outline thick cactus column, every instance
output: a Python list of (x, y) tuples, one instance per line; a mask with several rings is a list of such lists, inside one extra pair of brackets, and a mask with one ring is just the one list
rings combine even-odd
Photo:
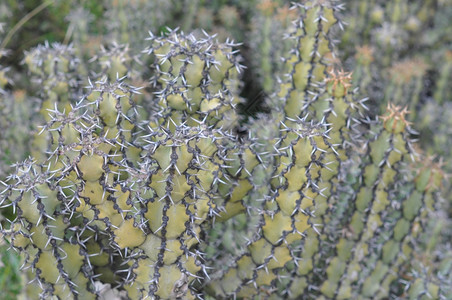
[(38, 46), (30, 52), (26, 52), (24, 61), (32, 75), (32, 80), (41, 87), (39, 97), (41, 101), (40, 110), (42, 117), (47, 121), (51, 120), (48, 112), (56, 108), (60, 111), (70, 112), (74, 99), (78, 99), (82, 94), (79, 84), (83, 75), (86, 75), (86, 70), (82, 69), (82, 64), (77, 56), (73, 47), (55, 43), (51, 45), (47, 44)]
[(327, 74), (328, 66), (333, 63), (334, 54), (333, 47), (329, 32), (336, 23), (341, 24), (338, 20), (335, 15), (342, 7), (336, 4), (332, 1), (309, 1), (304, 4), (296, 4), (300, 16), (295, 25), (294, 31), (290, 37), (296, 46), (285, 60), (286, 66), (284, 70), (287, 75), (282, 78), (282, 82), (280, 86), (280, 90), (277, 95), (283, 101), (285, 114), (290, 118), (303, 117), (309, 109), (310, 104), (316, 93), (316, 87), (319, 82), (323, 82)]
[(263, 295), (277, 287), (277, 278), (287, 262), (297, 258), (297, 246), (303, 239), (305, 232), (316, 225), (314, 213), (315, 207), (314, 199), (321, 191), (317, 190), (315, 182), (319, 175), (318, 168), (322, 163), (323, 155), (328, 146), (325, 142), (326, 138), (322, 133), (323, 129), (321, 125), (316, 127), (303, 123), (299, 123), (299, 127), (295, 129), (288, 128), (284, 138), (277, 144), (280, 155), (276, 158), (280, 167), (273, 170), (272, 193), (262, 200), (260, 207), (255, 206), (260, 215), (260, 221), (258, 225), (258, 234), (249, 242), (243, 254), (236, 259), (232, 266), (218, 274), (211, 275), (219, 278), (209, 284), (209, 290), (218, 297), (225, 297), (232, 296), (243, 297), (251, 295)]
[[(24, 268), (32, 271), (34, 276), (33, 282), (35, 286), (40, 286), (42, 296), (56, 295), (63, 298), (73, 298), (78, 295), (87, 299), (96, 299), (96, 292), (93, 284), (94, 276), (92, 267), (88, 267), (89, 255), (75, 236), (71, 235), (72, 229), (69, 219), (66, 215), (65, 206), (59, 200), (62, 196), (55, 185), (55, 180), (51, 180), (49, 174), (39, 168), (30, 161), (27, 161), (23, 164), (18, 166), (17, 172), (13, 178), (14, 182), (7, 188), (4, 198), (15, 199), (12, 204), (18, 210), (18, 218), (13, 228), (12, 235), (12, 246), (24, 252)], [(39, 292), (27, 295), (33, 299), (40, 299)]]
[[(348, 298), (356, 292), (353, 285), (359, 278), (359, 273), (364, 272), (361, 276), (365, 276), (367, 269), (361, 266), (361, 259), (374, 251), (371, 247), (373, 238), (379, 233), (379, 228), (385, 223), (386, 211), (390, 210), (391, 201), (396, 201), (392, 192), (396, 187), (391, 185), (393, 179), (403, 175), (397, 172), (402, 166), (402, 162), (409, 160), (414, 153), (404, 131), (407, 124), (405, 118), (406, 110), (393, 106), (389, 106), (387, 113), (383, 118), (383, 128), (373, 141), (369, 143), (367, 150), (371, 159), (362, 166), (362, 181), (354, 200), (355, 204), (349, 226), (349, 231), (344, 237), (339, 239), (336, 247), (338, 255), (330, 261), (326, 270), (328, 279), (321, 286), (321, 292), (328, 297)], [(381, 266), (377, 265), (380, 271), (377, 276), (381, 275)]]
[(248, 205), (249, 197), (256, 185), (253, 177), (256, 168), (260, 163), (260, 159), (258, 153), (253, 149), (251, 140), (242, 143), (236, 138), (230, 140), (230, 144), (225, 146), (226, 150), (224, 154), (225, 163), (224, 167), (226, 171), (220, 179), (218, 185), (218, 189), (221, 199), (218, 204), (222, 211), (215, 220), (220, 222), (225, 221), (234, 216), (245, 211)]
[[(99, 65), (100, 70), (98, 70), (99, 74), (107, 74), (108, 76), (108, 80), (112, 82), (116, 80), (125, 76), (133, 80), (136, 75), (133, 70), (132, 66), (136, 67), (131, 56), (130, 50), (126, 44), (119, 44), (113, 43), (105, 47), (101, 47), (100, 51), (94, 56), (91, 60)], [(97, 75), (97, 77), (102, 77), (99, 75)]]
[(197, 40), (193, 35), (185, 35), (173, 31), (166, 37), (151, 36), (148, 40), (152, 43), (146, 51), (155, 56), (154, 62), (151, 67), (156, 74), (151, 80), (158, 90), (157, 95), (160, 108), (159, 114), (160, 118), (151, 121), (150, 126), (155, 129), (162, 125), (172, 130), (176, 126), (184, 124), (191, 126), (197, 126), (201, 124), (231, 130), (237, 125), (239, 120), (234, 108), (240, 102), (238, 77), (242, 67), (238, 56), (234, 55), (234, 43), (226, 43), (222, 44), (214, 41), (214, 37), (208, 36)]
[(201, 239), (201, 225), (216, 212), (216, 189), (214, 184), (221, 174), (221, 138), (201, 129), (187, 128), (178, 128), (172, 136), (162, 132), (154, 137), (154, 141), (144, 148), (150, 151), (144, 163), (153, 169), (148, 170), (144, 169), (143, 178), (138, 173), (134, 180), (134, 197), (144, 205), (144, 209), (134, 217), (135, 222), (140, 222), (147, 233), (137, 244), (129, 245), (129, 229), (120, 227), (115, 233), (117, 243), (120, 249), (138, 247), (129, 254), (128, 261), (130, 268), (128, 277), (131, 282), (125, 286), (130, 297), (159, 297), (163, 299), (172, 299), (176, 297), (196, 297), (189, 290), (190, 283), (201, 276), (197, 274), (205, 268), (200, 255), (196, 250), (197, 245)]
[[(292, 279), (283, 282), (287, 286), (284, 291), (289, 298), (295, 298), (308, 291), (302, 289), (315, 285), (317, 273), (316, 269), (318, 264), (322, 264), (323, 256), (329, 246), (327, 227), (331, 221), (333, 211), (337, 205), (338, 195), (337, 187), (341, 184), (339, 180), (345, 170), (341, 170), (341, 164), (348, 159), (347, 152), (353, 143), (352, 130), (356, 119), (360, 118), (362, 110), (362, 101), (355, 100), (356, 95), (349, 89), (351, 85), (350, 80), (351, 74), (331, 71), (329, 76), (323, 84), (323, 88), (316, 101), (311, 104), (316, 113), (312, 118), (324, 120), (330, 127), (325, 134), (326, 138), (322, 141), (317, 141), (317, 146), (322, 145), (323, 153), (318, 156), (316, 165), (311, 166), (318, 171), (309, 171), (316, 175), (312, 177), (312, 184), (317, 192), (313, 199), (315, 216), (311, 220), (314, 227), (306, 231), (304, 240), (300, 247), (300, 251), (296, 267), (292, 267), (285, 276)], [(302, 153), (294, 153), (298, 156)], [(348, 145), (345, 141), (350, 141)]]
[[(366, 296), (370, 294), (367, 290), (373, 291), (369, 286), (380, 285), (380, 290), (374, 297), (384, 299), (389, 293), (391, 283), (395, 281), (402, 276), (403, 264), (418, 259), (416, 252), (417, 245), (416, 242), (425, 231), (429, 225), (427, 221), (435, 209), (435, 200), (438, 196), (438, 192), (444, 178), (444, 173), (441, 169), (441, 166), (432, 162), (430, 158), (426, 157), (419, 157), (424, 160), (416, 163), (417, 171), (410, 187), (410, 191), (405, 196), (398, 208), (398, 214), (389, 222), (396, 225), (393, 227), (392, 236), (386, 237), (387, 234), (382, 234), (387, 240), (383, 245), (382, 251), (377, 252), (379, 257), (375, 265), (387, 272), (382, 272), (376, 269), (370, 274), (361, 287), (362, 294)], [(428, 293), (434, 298), (439, 298), (439, 288), (433, 284), (427, 284)]]
[[(25, 265), (35, 272), (35, 279), (43, 290), (43, 295), (56, 295), (62, 298), (74, 298), (78, 295), (87, 299), (95, 299), (98, 293), (95, 282), (99, 278), (105, 282), (113, 283), (120, 279), (115, 273), (123, 268), (120, 254), (114, 252), (110, 245), (112, 241), (105, 232), (114, 233), (130, 223), (124, 220), (123, 210), (133, 209), (126, 204), (128, 195), (127, 187), (120, 188), (113, 180), (119, 181), (121, 177), (127, 177), (123, 166), (134, 162), (134, 157), (130, 153), (135, 146), (131, 139), (133, 128), (125, 128), (124, 113), (134, 106), (129, 96), (134, 93), (119, 83), (113, 84), (101, 84), (97, 88), (93, 87), (92, 95), (99, 95), (84, 100), (69, 113), (54, 111), (49, 122), (43, 128), (44, 141), (48, 141), (46, 157), (41, 157), (40, 166), (29, 161), (19, 169), (1, 200), (2, 204), (10, 202), (19, 212), (12, 235), (14, 247), (27, 250), (28, 254), (25, 259)], [(132, 227), (128, 229), (129, 237), (137, 239), (144, 234), (140, 229)], [(125, 159), (117, 160), (118, 152), (130, 156), (130, 160)], [(132, 113), (128, 113), (127, 122), (136, 122)], [(108, 137), (108, 132), (115, 129), (117, 134)], [(109, 267), (114, 262), (120, 267)]]
[[(250, 181), (253, 168), (259, 163), (250, 147), (250, 143), (242, 142), (232, 135), (239, 123), (239, 118), (235, 109), (240, 100), (239, 91), (239, 78), (242, 67), (240, 63), (240, 57), (235, 54), (233, 43), (217, 43), (211, 35), (197, 40), (193, 34), (187, 35), (173, 31), (166, 37), (159, 37), (151, 36), (149, 39), (152, 43), (147, 52), (155, 56), (155, 60), (151, 68), (155, 70), (156, 74), (152, 80), (161, 92), (157, 92), (159, 111), (157, 118), (153, 115), (150, 125), (155, 131), (162, 127), (173, 132), (177, 126), (184, 125), (196, 127), (200, 125), (209, 127), (218, 128), (224, 133), (232, 134), (227, 144), (222, 146), (226, 149), (225, 167), (229, 171), (224, 173), (218, 182), (220, 195), (223, 197), (222, 204), (216, 203), (223, 211), (217, 220), (225, 220), (238, 213), (243, 212), (245, 208), (241, 201), (253, 187)], [(209, 150), (216, 151), (215, 146)], [(207, 152), (202, 155), (211, 156)]]

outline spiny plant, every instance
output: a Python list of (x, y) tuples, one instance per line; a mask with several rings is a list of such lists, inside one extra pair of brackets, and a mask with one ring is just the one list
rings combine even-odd
[[(169, 28), (163, 36), (151, 33), (141, 57), (126, 45), (116, 44), (102, 48), (89, 64), (84, 62), (79, 49), (58, 44), (42, 46), (26, 53), (25, 61), (40, 87), (40, 126), (35, 128), (29, 159), (15, 164), (15, 171), (6, 178), (0, 193), (0, 208), (14, 210), (15, 218), (1, 230), (13, 249), (20, 251), (27, 283), (23, 296), (32, 299), (101, 299), (104, 285), (109, 285), (127, 299), (182, 299), (327, 299), (374, 298), (447, 299), (451, 294), (451, 249), (444, 241), (442, 226), (451, 226), (443, 212), (449, 208), (440, 193), (445, 176), (440, 162), (424, 154), (415, 144), (407, 107), (389, 103), (384, 114), (373, 119), (356, 85), (357, 76), (342, 70), (334, 38), (337, 30), (343, 27), (341, 16), (345, 7), (337, 1), (316, 0), (293, 4), (294, 23), (287, 28), (289, 51), (284, 54), (274, 74), (264, 67), (261, 74), (270, 77), (265, 103), (272, 111), (256, 115), (245, 124), (236, 108), (243, 100), (240, 95), (243, 65), (235, 43), (228, 41), (222, 43), (205, 33), (186, 34)], [(362, 74), (370, 74), (370, 54), (362, 47), (359, 59)], [(411, 81), (418, 86), (421, 74), (393, 84), (402, 94)], [(142, 87), (134, 86), (146, 80), (150, 83)]]
[[(383, 112), (388, 101), (409, 107), (411, 120), (425, 120), (417, 123), (416, 129), (420, 131), (420, 138), (421, 142), (430, 155), (440, 153), (449, 157), (450, 153), (446, 142), (438, 143), (439, 140), (450, 140), (450, 134), (442, 130), (436, 131), (437, 126), (430, 119), (431, 108), (450, 101), (450, 85), (446, 87), (444, 83), (450, 79), (450, 62), (451, 40), (449, 36), (450, 22), (445, 21), (451, 18), (452, 7), (452, 1), (397, 1), (391, 2), (375, 0), (377, 1), (349, 1), (350, 9), (344, 18), (349, 24), (346, 28), (341, 40), (341, 48), (343, 60), (354, 73), (354, 85), (360, 87), (360, 93), (370, 98), (369, 105), (376, 114)], [(446, 123), (450, 112), (446, 104), (444, 114), (440, 114), (435, 118), (445, 118), (437, 123)]]
[(253, 51), (255, 57), (252, 61), (253, 67), (265, 93), (271, 94), (276, 86), (274, 81), (278, 78), (272, 74), (284, 75), (284, 64), (281, 63), (281, 57), (290, 50), (293, 45), (290, 39), (286, 39), (284, 35), (291, 23), (297, 16), (296, 10), (290, 9), (290, 3), (285, 1), (260, 0), (253, 12), (253, 21), (251, 24), (251, 31), (249, 37), (249, 43)]

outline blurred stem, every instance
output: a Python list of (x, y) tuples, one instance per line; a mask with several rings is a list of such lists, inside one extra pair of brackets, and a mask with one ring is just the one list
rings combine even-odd
[(0, 46), (0, 49), (4, 49), (9, 42), (12, 37), (25, 23), (48, 6), (52, 4), (53, 4), (54, 0), (49, 0), (45, 2), (44, 2), (26, 15), (9, 31), (5, 38), (2, 42)]
[(188, 7), (184, 14), (185, 21), (183, 23), (183, 31), (187, 31), (188, 32), (192, 29), (192, 25), (194, 18), (194, 17), (197, 12), (199, 5), (199, 0), (188, 0), (190, 1), (185, 1), (183, 5), (183, 9), (187, 7), (188, 5)]
[(67, 30), (63, 41), (63, 45), (67, 45), (72, 35), (74, 30), (74, 26), (71, 22)]

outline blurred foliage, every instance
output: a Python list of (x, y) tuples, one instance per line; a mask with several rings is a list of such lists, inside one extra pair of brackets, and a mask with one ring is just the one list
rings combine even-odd
[(9, 248), (9, 246), (3, 239), (0, 243), (0, 281), (1, 299), (8, 300), (13, 300), (17, 299), (17, 295), (21, 292), (22, 288), (21, 272), (19, 270), (22, 263), (21, 263), (19, 254)]

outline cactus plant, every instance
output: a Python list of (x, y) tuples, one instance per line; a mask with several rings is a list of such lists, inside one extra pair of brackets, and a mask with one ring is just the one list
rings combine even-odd
[(252, 61), (256, 64), (253, 67), (258, 71), (257, 75), (259, 76), (263, 90), (270, 95), (275, 87), (273, 81), (275, 78), (274, 73), (282, 75), (284, 65), (280, 58), (289, 50), (291, 45), (290, 40), (284, 38), (284, 33), (290, 25), (293, 20), (296, 16), (296, 11), (290, 8), (288, 3), (281, 5), (282, 1), (272, 1), (264, 0), (259, 2), (257, 8), (252, 25), (252, 29), (250, 37), (250, 45), (259, 58)]
[[(293, 4), (290, 14), (282, 1), (256, 1), (249, 5), (258, 7), (251, 18), (264, 27), (252, 29), (264, 36), (251, 42), (266, 45), (254, 62), (246, 62), (237, 49), (240, 45), (227, 40), (222, 42), (202, 31), (186, 33), (168, 28), (138, 42), (126, 29), (145, 22), (156, 32), (156, 18), (126, 20), (127, 11), (149, 5), (137, 0), (129, 7), (116, 1), (106, 16), (122, 16), (106, 30), (119, 39), (105, 45), (87, 62), (81, 35), (75, 45), (46, 44), (26, 52), (24, 60), (35, 83), (26, 93), (1, 93), (2, 100), (11, 94), (25, 102), (32, 95), (39, 99), (38, 113), (31, 113), (30, 158), (15, 163), (15, 171), (7, 176), (0, 191), (0, 211), (13, 210), (14, 216), (2, 224), (1, 233), (20, 254), (27, 283), (22, 296), (28, 299), (102, 299), (105, 285), (113, 289), (112, 293), (128, 299), (307, 299), (394, 298), (449, 299), (452, 250), (446, 241), (450, 236), (450, 203), (440, 191), (449, 188), (441, 160), (424, 153), (413, 139), (416, 128), (423, 128), (418, 116), (427, 121), (434, 108), (425, 105), (423, 82), (431, 70), (431, 61), (411, 60), (402, 52), (432, 16), (432, 1), (410, 7), (402, 0), (389, 4), (377, 0), (354, 5), (356, 27), (345, 30), (342, 42), (357, 41), (353, 48), (337, 48), (338, 31), (344, 27), (345, 6), (335, 0), (313, 0)], [(260, 81), (267, 95), (264, 104), (269, 110), (244, 119), (238, 108), (247, 102), (243, 95), (244, 63), (259, 68)], [(212, 21), (234, 27), (226, 15), (237, 17), (239, 5), (232, 2), (219, 8), (197, 0), (189, 5), (184, 0), (170, 9), (188, 8), (184, 28), (202, 21), (193, 17), (195, 6), (220, 12), (222, 18)], [(385, 88), (383, 105), (375, 105), (375, 93), (367, 106), (365, 92), (370, 91), (376, 77)], [(283, 45), (271, 45), (269, 24), (281, 21), (276, 29), (288, 36)], [(438, 73), (437, 98), (447, 94), (448, 64)], [(396, 30), (406, 34), (395, 38), (405, 47), (381, 49)], [(281, 64), (264, 65), (271, 51), (281, 54)], [(400, 62), (383, 81), (380, 72), (396, 61)], [(284, 17), (296, 20), (291, 25), (275, 16), (277, 2)], [(1, 147), (15, 147), (9, 134), (7, 144)], [(384, 113), (369, 110), (384, 105)], [(1, 114), (0, 125), (11, 124)], [(363, 21), (370, 16), (374, 19), (369, 26)], [(352, 65), (356, 73), (343, 71)], [(442, 120), (446, 119), (450, 110), (444, 110)], [(447, 125), (438, 131), (447, 135)], [(25, 113), (12, 106), (19, 115)], [(371, 24), (382, 24), (377, 30)]]

